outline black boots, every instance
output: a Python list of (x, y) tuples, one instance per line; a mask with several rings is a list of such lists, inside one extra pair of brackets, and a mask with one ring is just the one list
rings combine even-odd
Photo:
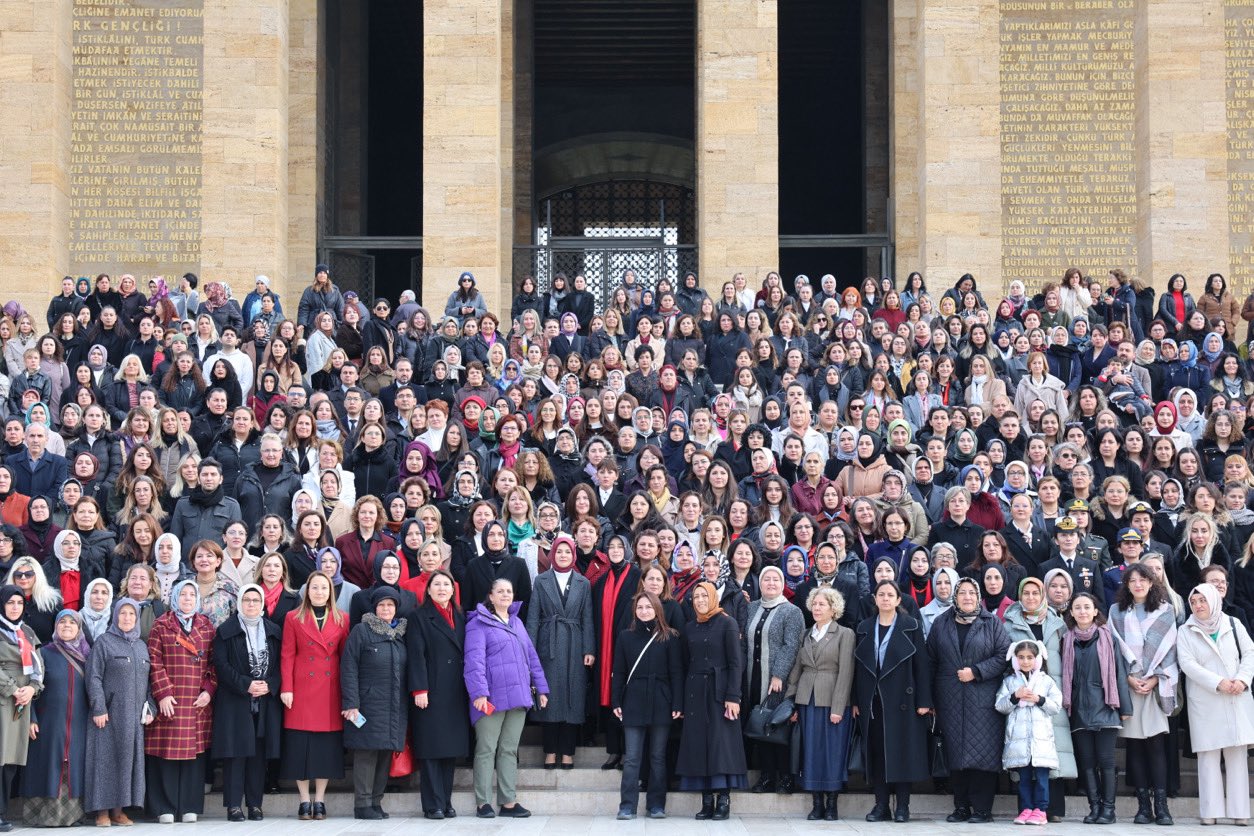
[(720, 791), (717, 795), (715, 806), (715, 811), (711, 819), (721, 821), (728, 820), (730, 812), (730, 795), (728, 791)]
[(790, 772), (777, 775), (776, 788), (777, 792), (781, 794), (792, 794), (795, 789), (795, 783), (794, 778)]
[(833, 791), (826, 793), (826, 807), (823, 818), (827, 821), (834, 821), (838, 820), (838, 792)]
[(695, 819), (700, 820), (708, 820), (712, 818), (714, 813), (714, 793), (702, 793), (702, 806), (699, 812), (695, 815)]
[(776, 788), (775, 773), (769, 770), (762, 770), (759, 775), (759, 779), (750, 791), (754, 793), (759, 793), (774, 792)]
[(1154, 821), (1153, 813), (1151, 808), (1150, 795), (1150, 790), (1147, 788), (1137, 788), (1136, 793), (1138, 808), (1133, 821), (1134, 824), (1148, 824)]
[(1104, 768), (1100, 770), (1101, 786), (1101, 811), (1094, 823), (1101, 825), (1112, 824), (1116, 822), (1115, 804), (1116, 790), (1116, 770), (1112, 768)]
[(823, 820), (825, 812), (825, 800), (824, 793), (820, 792), (812, 792), (812, 798), (813, 804), (809, 813), (807, 814), (806, 819), (810, 821)]
[(1101, 813), (1101, 799), (1098, 773), (1096, 769), (1085, 769), (1080, 777), (1089, 805), (1089, 814), (1082, 819), (1085, 824), (1095, 824)]
[(1155, 788), (1153, 794), (1154, 819), (1156, 824), (1160, 826), (1170, 826), (1174, 825), (1174, 821), (1169, 811), (1168, 806), (1167, 793), (1165, 789)]

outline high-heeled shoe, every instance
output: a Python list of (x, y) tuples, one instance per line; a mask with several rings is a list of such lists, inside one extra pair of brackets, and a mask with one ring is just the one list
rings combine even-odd
[(315, 801), (313, 804), (313, 816), (314, 820), (325, 820), (327, 817), (327, 813), (325, 803), (322, 801)]
[(300, 802), (298, 808), (298, 819), (302, 821), (313, 820), (312, 803), (307, 801), (305, 802)]

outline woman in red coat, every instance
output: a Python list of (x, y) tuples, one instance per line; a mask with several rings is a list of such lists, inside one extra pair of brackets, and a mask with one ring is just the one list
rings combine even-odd
[[(283, 751), (279, 777), (295, 781), (300, 799), (298, 819), (326, 819), (325, 792), (329, 778), (343, 778), (343, 719), (341, 713), (340, 660), (349, 632), (349, 618), (336, 607), (331, 578), (322, 571), (310, 573), (299, 608), (287, 614), (282, 641), (280, 699), (285, 707)], [(314, 782), (314, 798), (310, 798), (310, 780)]]
[(211, 651), (216, 632), (210, 620), (199, 613), (200, 598), (196, 582), (189, 579), (174, 584), (171, 591), (171, 609), (155, 619), (147, 643), (151, 661), (150, 676), (151, 695), (158, 707), (157, 716), (146, 731), (145, 739), (147, 799), (148, 805), (162, 823), (171, 823), (179, 816), (183, 822), (195, 822), (204, 808), (205, 753), (209, 748), (212, 723), (212, 710), (210, 703), (218, 685)]
[(364, 590), (374, 583), (372, 567), (378, 552), (393, 550), (396, 542), (383, 528), (386, 518), (382, 502), (373, 495), (360, 497), (355, 503), (352, 514), (352, 529), (335, 539), (335, 545), (342, 557), (342, 574), (345, 580)]

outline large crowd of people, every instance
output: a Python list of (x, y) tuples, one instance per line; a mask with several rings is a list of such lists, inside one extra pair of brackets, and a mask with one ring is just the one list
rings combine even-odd
[(424, 816), (451, 818), (454, 770), (472, 758), (475, 816), (527, 817), (516, 790), (519, 742), (528, 722), (540, 726), (544, 769), (573, 769), (577, 747), (602, 746), (622, 780), (618, 818), (665, 817), (668, 790), (700, 793), (699, 819), (728, 819), (733, 790), (809, 794), (811, 820), (833, 820), (852, 771), (875, 791), (867, 821), (909, 821), (911, 787), (930, 780), (955, 799), (948, 822), (990, 822), (1001, 772), (1017, 779), (1021, 825), (1064, 820), (1069, 786), (1087, 796), (1086, 824), (1115, 822), (1118, 740), (1126, 751), (1123, 785), (1137, 796), (1136, 823), (1171, 824), (1182, 756), (1195, 753), (1202, 823), (1249, 820), (1247, 753), (1254, 740), (1254, 446), (1254, 332), (1254, 293), (1241, 304), (1218, 273), (1195, 296), (1177, 274), (1160, 296), (1117, 269), (1095, 281), (1073, 268), (1032, 295), (1016, 280), (999, 299), (969, 275), (931, 290), (920, 273), (853, 284), (768, 273), (757, 288), (739, 273), (708, 293), (693, 274), (649, 284), (629, 269), (603, 301), (581, 276), (523, 277), (509, 310), (492, 311), (467, 272), (440, 311), (422, 308), (411, 291), (365, 303), (319, 267), (288, 313), (263, 275), (241, 300), (221, 281), (97, 277), (64, 279), (42, 322), (13, 301), (0, 313), (0, 610), (0, 832), (15, 791), (28, 825), (128, 825), (136, 808), (161, 822), (194, 821), (204, 812), (206, 781), (218, 776), (229, 821), (262, 820), (266, 793), (294, 781), (299, 820), (325, 819), (327, 786), (351, 768), (355, 817), (382, 820), (389, 778), (418, 771)]

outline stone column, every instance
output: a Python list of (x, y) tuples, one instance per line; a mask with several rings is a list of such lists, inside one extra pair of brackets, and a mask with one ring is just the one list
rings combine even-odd
[(266, 274), (291, 306), (297, 301), (296, 284), (288, 285), (288, 92), (289, 0), (204, 0), (204, 59), (202, 153), (202, 278), (227, 280), (240, 298), (252, 289), (255, 274)]
[(0, 45), (0, 285), (5, 299), (15, 298), (34, 314), (41, 328), (49, 297), (59, 291), (61, 274), (67, 269), (70, 220), (68, 181), (71, 145), (70, 120), (72, 89), (71, 0), (6, 0), (0, 3), (0, 17), (4, 22)]
[(889, 229), (895, 244), (895, 273), (900, 284), (911, 271), (918, 269), (924, 264), (920, 242), (921, 223), (919, 202), (922, 179), (920, 172), (920, 68), (921, 50), (917, 47), (920, 25), (920, 0), (892, 0), (889, 25), (891, 106), (890, 115), (890, 172)]
[(752, 285), (779, 264), (777, 0), (698, 0), (696, 83), (697, 107), (696, 143), (699, 263), (702, 286), (716, 289), (736, 272), (744, 272)]
[(919, 83), (918, 148), (918, 235), (921, 264), (902, 263), (901, 277), (914, 268), (922, 271), (930, 289), (942, 290), (952, 285), (962, 273), (971, 272), (987, 295), (1001, 293), (1002, 223), (1000, 168), (999, 3), (995, 0), (919, 0), (917, 79)]
[(325, 23), (319, 12), (319, 0), (289, 0), (288, 171), (288, 271), (288, 298), (296, 299), (305, 282), (311, 280), (315, 263), (319, 220), (323, 215), (325, 161), (321, 132), (325, 123), (325, 98), (319, 72), (325, 57)]
[(423, 302), (438, 317), (462, 270), (472, 271), (491, 311), (508, 309), (513, 219), (513, 147), (512, 102), (505, 98), (512, 89), (512, 0), (424, 0), (423, 179)]
[(1208, 273), (1223, 272), (1239, 296), (1248, 291), (1248, 277), (1232, 277), (1229, 272), (1228, 164), (1225, 67), (1224, 0), (1157, 0), (1137, 5), (1136, 35), (1137, 91), (1137, 136), (1138, 264), (1134, 266), (1139, 277), (1162, 291), (1173, 272), (1184, 272), (1195, 295), (1202, 292), (1202, 283)]

